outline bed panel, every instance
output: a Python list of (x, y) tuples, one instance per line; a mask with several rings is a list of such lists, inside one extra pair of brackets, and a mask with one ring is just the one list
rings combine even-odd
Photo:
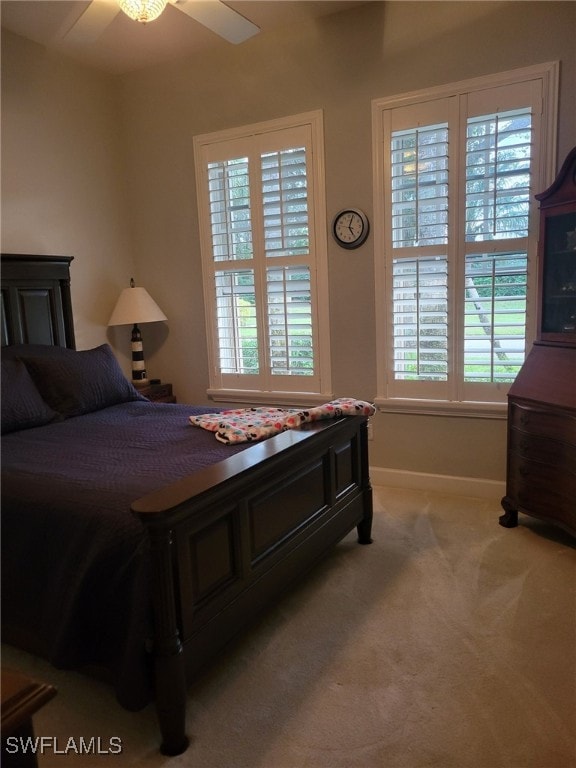
[(214, 597), (215, 593), (231, 583), (240, 577), (238, 566), (238, 553), (234, 544), (236, 525), (233, 514), (228, 513), (211, 526), (190, 537), (190, 546), (189, 550), (193, 589), (192, 592), (194, 604), (198, 605)]
[(335, 458), (335, 488), (336, 498), (338, 498), (355, 487), (361, 487), (359, 447), (357, 439), (357, 435), (355, 435), (353, 440), (335, 448), (334, 454)]
[(323, 460), (319, 460), (296, 471), (288, 477), (274, 479), (258, 494), (248, 499), (250, 540), (250, 564), (253, 569), (266, 561), (289, 536), (294, 536), (304, 527), (312, 524), (327, 506), (329, 502), (330, 485), (325, 480), (327, 473), (325, 456)]

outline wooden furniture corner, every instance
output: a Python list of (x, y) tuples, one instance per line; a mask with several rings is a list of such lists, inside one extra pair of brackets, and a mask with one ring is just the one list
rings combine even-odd
[(138, 392), (153, 402), (172, 403), (176, 403), (176, 398), (173, 394), (172, 384), (169, 383), (153, 384), (152, 383), (144, 387), (138, 387)]
[[(19, 672), (3, 667), (1, 671), (1, 711), (2, 765), (8, 768), (32, 768), (37, 766), (37, 756), (35, 751), (19, 749), (20, 740), (34, 739), (32, 716), (56, 695), (56, 689), (51, 685), (32, 679)], [(12, 736), (11, 742), (6, 741)]]

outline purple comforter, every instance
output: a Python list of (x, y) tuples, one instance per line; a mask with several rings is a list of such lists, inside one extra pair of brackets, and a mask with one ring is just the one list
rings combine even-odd
[(142, 524), (130, 511), (130, 503), (147, 493), (244, 449), (247, 445), (225, 446), (215, 441), (212, 433), (192, 427), (188, 416), (211, 409), (135, 401), (41, 427), (8, 434), (2, 438), (2, 611), (4, 640), (42, 656), (59, 668), (104, 667), (111, 676), (120, 704), (129, 709), (139, 709), (151, 700), (149, 647), (151, 614), (148, 586), (148, 541)]

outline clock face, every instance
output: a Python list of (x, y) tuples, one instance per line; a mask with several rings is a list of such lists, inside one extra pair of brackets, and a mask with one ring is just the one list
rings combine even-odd
[(369, 230), (369, 225), (368, 220), (364, 213), (356, 209), (346, 209), (337, 214), (334, 220), (333, 227), (333, 233), (336, 240), (343, 248), (355, 248), (359, 246), (366, 240)]

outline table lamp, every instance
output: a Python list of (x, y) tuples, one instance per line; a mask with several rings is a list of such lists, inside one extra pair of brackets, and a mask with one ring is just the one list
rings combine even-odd
[(136, 286), (133, 277), (130, 281), (130, 287), (123, 290), (117, 302), (107, 326), (122, 325), (133, 325), (131, 338), (132, 358), (132, 383), (138, 387), (148, 386), (149, 382), (147, 376), (143, 350), (142, 336), (138, 324), (151, 322), (166, 321), (167, 319), (163, 312), (145, 289)]

